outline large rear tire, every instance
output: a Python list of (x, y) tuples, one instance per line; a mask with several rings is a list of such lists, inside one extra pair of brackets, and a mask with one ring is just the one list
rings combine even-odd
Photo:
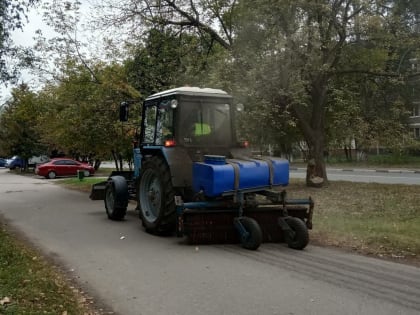
[(176, 221), (176, 215), (173, 186), (172, 186), (170, 170), (164, 159), (156, 156), (146, 161), (142, 167), (141, 171), (141, 175), (138, 186), (138, 203), (140, 206), (140, 217), (147, 232), (162, 235), (167, 235), (171, 234), (175, 231)]
[(301, 250), (305, 248), (309, 242), (309, 233), (307, 228), (304, 222), (300, 219), (296, 217), (289, 217), (285, 219), (287, 223), (292, 231), (293, 236), (288, 238), (287, 241), (289, 247), (295, 249)]
[(128, 203), (128, 188), (127, 183), (124, 177), (120, 176), (113, 176), (109, 181), (105, 190), (105, 200), (104, 198), (106, 212), (109, 219), (118, 221), (123, 220), (126, 214)]

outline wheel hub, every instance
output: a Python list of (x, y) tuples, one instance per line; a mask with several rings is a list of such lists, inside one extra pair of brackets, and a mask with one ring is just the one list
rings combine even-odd
[(144, 181), (144, 188), (143, 192), (144, 193), (140, 192), (140, 200), (144, 200), (144, 204), (142, 206), (142, 210), (144, 214), (148, 221), (152, 222), (158, 218), (160, 210), (161, 204), (161, 198), (160, 183), (158, 178), (152, 173), (149, 172), (143, 176), (145, 176)]
[(160, 196), (159, 191), (157, 191), (153, 188), (149, 190), (148, 195), (149, 199), (151, 203), (154, 207), (158, 207), (160, 203)]

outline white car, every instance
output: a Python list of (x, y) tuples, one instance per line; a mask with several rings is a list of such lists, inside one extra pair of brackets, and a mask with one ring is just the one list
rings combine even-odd
[(51, 159), (49, 157), (45, 155), (40, 155), (42, 156), (34, 156), (30, 158), (29, 157), (28, 163), (30, 167), (34, 167), (38, 164), (42, 164), (47, 162)]

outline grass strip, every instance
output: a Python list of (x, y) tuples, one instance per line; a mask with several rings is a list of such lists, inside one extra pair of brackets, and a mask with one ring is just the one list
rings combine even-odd
[(62, 179), (55, 182), (67, 188), (85, 192), (90, 192), (91, 190), (92, 185), (93, 185), (100, 182), (106, 181), (106, 178), (87, 177), (89, 178), (84, 178), (81, 180), (77, 178), (70, 178)]
[(382, 257), (402, 258), (420, 260), (420, 202), (419, 185), (406, 185), (366, 183), (359, 183), (339, 181), (330, 182), (329, 187), (319, 188), (307, 188), (303, 180), (293, 179), (287, 190), (289, 198), (299, 198), (310, 195), (315, 201), (315, 207), (313, 220), (314, 226), (311, 237), (317, 243), (323, 245), (330, 245), (352, 249), (367, 254), (371, 254)]
[(6, 230), (4, 225), (0, 225), (0, 314), (8, 315), (21, 314), (95, 314), (89, 311), (84, 303), (84, 298), (80, 295), (76, 293), (79, 291), (71, 287), (63, 278), (58, 271), (52, 268), (50, 264), (46, 261), (34, 251), (17, 240)]

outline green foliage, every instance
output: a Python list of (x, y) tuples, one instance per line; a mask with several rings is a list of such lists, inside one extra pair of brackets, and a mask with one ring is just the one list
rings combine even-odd
[(128, 46), (129, 57), (125, 62), (126, 71), (128, 75), (130, 83), (145, 96), (173, 87), (187, 85), (200, 85), (201, 82), (208, 82), (208, 73), (212, 71), (209, 66), (217, 57), (220, 50), (210, 46), (198, 37), (194, 35), (186, 33), (179, 33), (164, 27), (149, 29), (145, 41), (138, 44)]
[(70, 3), (52, 0), (47, 4), (49, 25), (60, 34), (49, 42), (41, 38), (36, 48), (56, 64), (55, 80), (36, 95), (38, 107), (42, 109), (36, 130), (44, 143), (51, 148), (64, 149), (84, 155), (105, 156), (110, 149), (115, 152), (127, 151), (134, 127), (122, 125), (115, 120), (119, 102), (123, 100), (140, 99), (157, 91), (186, 84), (222, 88), (233, 94), (246, 108), (239, 121), (240, 137), (248, 139), (258, 147), (273, 145), (284, 152), (290, 152), (295, 143), (307, 142), (310, 156), (315, 158), (322, 171), (323, 154), (327, 146), (348, 146), (354, 138), (359, 150), (379, 144), (396, 149), (413, 144), (405, 136), (407, 118), (412, 100), (420, 95), (416, 72), (411, 61), (420, 57), (418, 23), (419, 6), (416, 1), (381, 1), (381, 5), (368, 1), (335, 2), (328, 0), (314, 2), (285, 0), (182, 2), (145, 0), (141, 1), (125, 0), (118, 3), (103, 1), (100, 9), (112, 8), (111, 15), (103, 15), (102, 21), (107, 27), (134, 30), (126, 41), (126, 52), (108, 51), (107, 57), (113, 60), (122, 59), (121, 63), (106, 63), (89, 60), (83, 52), (83, 46), (77, 39), (80, 17), (79, 2)]
[(1, 151), (7, 153), (7, 155), (18, 155), (24, 158), (28, 158), (34, 155), (44, 154), (45, 149), (40, 140), (40, 134), (36, 123), (40, 113), (40, 109), (36, 103), (36, 94), (30, 91), (27, 86), (21, 85), (18, 89), (14, 89), (12, 93), (12, 99), (6, 104), (3, 112), (0, 116), (0, 145)]
[[(48, 86), (40, 93), (39, 97), (43, 104), (48, 104), (46, 109), (39, 118), (40, 126), (49, 125), (49, 130), (43, 133), (42, 139), (52, 149), (67, 152), (78, 157), (95, 157), (100, 159), (108, 157), (112, 148), (118, 152), (129, 149), (136, 126), (126, 126), (118, 122), (118, 115), (119, 105), (122, 101), (136, 99), (140, 94), (127, 83), (123, 69), (119, 64), (108, 65), (96, 64), (94, 70), (95, 76), (99, 77), (101, 83), (92, 81), (91, 72), (81, 65), (69, 60), (67, 64), (67, 68), (63, 75), (63, 82), (57, 86)], [(138, 123), (139, 119), (138, 113), (133, 112), (133, 123)]]
[(393, 165), (404, 165), (408, 166), (411, 165), (414, 167), (418, 167), (419, 164), (420, 166), (420, 156), (416, 156), (410, 155), (404, 152), (396, 151), (385, 155), (384, 154), (378, 155), (369, 155), (368, 158), (369, 163), (376, 165), (392, 166)]
[[(270, 117), (279, 124), (286, 123), (280, 128), (298, 140), (299, 132), (286, 126), (296, 124), (307, 143), (312, 156), (321, 160), (325, 145), (346, 145), (354, 138), (361, 149), (378, 143), (390, 147), (399, 147), (407, 131), (406, 123), (413, 98), (411, 78), (412, 72), (409, 60), (418, 56), (419, 48), (419, 35), (413, 28), (418, 7), (403, 1), (379, 7), (364, 1), (331, 4), (331, 1), (312, 2), (279, 0), (274, 1), (256, 1), (242, 1), (237, 8), (236, 35), (233, 48), (237, 85), (242, 84), (255, 109), (251, 111), (252, 117), (265, 116)], [(271, 104), (258, 109), (255, 104)], [(275, 137), (280, 141), (286, 141), (281, 137)], [(276, 133), (266, 130), (271, 136)], [(277, 113), (271, 109), (278, 107)], [(258, 127), (253, 130), (258, 134)]]
[(13, 97), (0, 117), (0, 146), (7, 155), (17, 154), (26, 157), (58, 151), (77, 158), (90, 159), (100, 159), (107, 158), (112, 150), (124, 153), (125, 157), (131, 156), (130, 146), (140, 119), (140, 115), (134, 104), (131, 112), (133, 125), (121, 124), (118, 120), (118, 113), (120, 101), (139, 99), (139, 93), (127, 83), (126, 76), (123, 66), (116, 64), (106, 65), (99, 63), (93, 69), (95, 76), (100, 79), (101, 84), (92, 80), (91, 70), (73, 60), (67, 60), (60, 85), (46, 85), (43, 90), (36, 93), (29, 91), (26, 86), (22, 86), (20, 90), (14, 90)]

